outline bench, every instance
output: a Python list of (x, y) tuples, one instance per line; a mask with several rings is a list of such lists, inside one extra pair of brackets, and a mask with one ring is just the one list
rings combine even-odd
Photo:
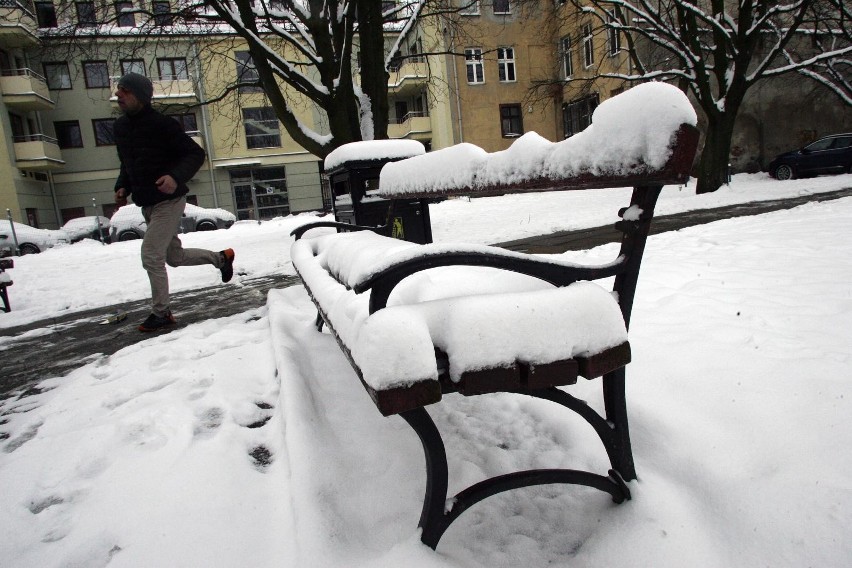
[[(627, 333), (642, 257), (661, 186), (686, 182), (699, 140), (693, 111), (680, 91), (663, 84), (636, 87), (600, 105), (586, 137), (554, 144), (526, 134), (504, 152), (489, 154), (465, 144), (386, 165), (381, 172), (379, 193), (388, 198), (472, 196), (633, 186), (631, 202), (618, 211), (617, 229), (623, 234), (618, 256), (606, 265), (586, 266), (479, 245), (406, 243), (372, 232), (325, 222), (303, 226), (293, 232), (292, 262), (318, 312), (317, 328), (328, 327), (380, 413), (385, 416), (399, 415), (418, 433), (426, 458), (426, 490), (420, 519), (421, 541), (434, 549), (451, 523), (474, 504), (494, 494), (521, 487), (553, 483), (576, 484), (602, 489), (618, 504), (631, 496), (626, 482), (636, 478), (628, 428), (625, 392), (625, 368), (632, 358)], [(550, 401), (571, 410), (591, 425), (603, 444), (611, 466), (606, 474), (570, 469), (540, 469), (510, 473), (475, 483), (448, 500), (447, 456), (441, 435), (425, 408), (450, 394), (470, 396), (496, 392), (515, 393)], [(565, 390), (580, 377), (591, 380), (601, 377), (603, 415)], [(603, 156), (589, 156), (601, 137), (610, 138), (614, 128), (623, 138), (606, 141)], [(331, 225), (347, 232), (306, 237), (307, 232)], [(593, 281), (614, 278), (611, 292)], [(458, 283), (475, 282), (478, 293), (459, 288)]]
[(0, 299), (2, 299), (2, 310), (6, 313), (11, 311), (8, 295), (7, 288), (13, 284), (13, 282), (6, 270), (14, 267), (14, 263), (12, 259), (0, 259)]

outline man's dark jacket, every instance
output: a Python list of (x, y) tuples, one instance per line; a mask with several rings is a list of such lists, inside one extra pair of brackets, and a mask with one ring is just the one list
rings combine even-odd
[[(182, 126), (173, 118), (164, 116), (147, 105), (135, 115), (123, 115), (116, 120), (114, 126), (114, 137), (121, 165), (120, 173), (115, 185), (115, 191), (123, 187), (137, 205), (148, 206), (188, 194), (188, 188), (186, 184), (199, 169), (205, 160), (205, 152), (183, 130)], [(166, 194), (158, 190), (155, 181), (166, 174), (171, 175), (179, 185), (173, 194)]]

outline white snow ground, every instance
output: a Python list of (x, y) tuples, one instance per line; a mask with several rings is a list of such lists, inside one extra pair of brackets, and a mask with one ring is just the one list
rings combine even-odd
[[(628, 367), (628, 409), (639, 480), (630, 483), (633, 500), (617, 506), (603, 493), (575, 487), (529, 488), (485, 500), (455, 522), (434, 552), (419, 543), (417, 530), (424, 480), (420, 443), (400, 418), (381, 418), (329, 335), (313, 332), (314, 311), (301, 286), (272, 292), (267, 307), (226, 318), (216, 318), (138, 343), (109, 357), (94, 355), (65, 377), (45, 378), (43, 394), (1, 403), (0, 480), (0, 565), (17, 567), (100, 566), (476, 567), (481, 566), (848, 566), (852, 560), (852, 429), (849, 425), (852, 349), (852, 256), (848, 251), (852, 197), (763, 215), (726, 220), (650, 237), (630, 329), (635, 361)], [(469, 398), (452, 396), (430, 410), (446, 438), (454, 489), (492, 474), (530, 467), (606, 467), (605, 457), (588, 426), (543, 402), (495, 395)], [(0, 314), (2, 328), (37, 321), (57, 314), (144, 298), (149, 292), (135, 241), (110, 245), (85, 242), (14, 260), (11, 314)], [(616, 210), (627, 203), (628, 190), (601, 190), (581, 206), (573, 192), (448, 201), (432, 208), (436, 241), (496, 242), (613, 222)], [(236, 249), (240, 279), (293, 270), (288, 261), (291, 228), (314, 217), (305, 215), (261, 224), (241, 223), (229, 230), (185, 235), (185, 246)], [(657, 214), (851, 187), (852, 175), (780, 183), (758, 174), (735, 177), (731, 187), (704, 197), (674, 186), (665, 190)], [(176, 291), (215, 284), (219, 273), (207, 266), (169, 270)], [(562, 256), (577, 260), (608, 260), (616, 249), (611, 245)], [(597, 406), (598, 381), (582, 382), (570, 391)], [(1, 337), (0, 350), (14, 349), (16, 338)]]

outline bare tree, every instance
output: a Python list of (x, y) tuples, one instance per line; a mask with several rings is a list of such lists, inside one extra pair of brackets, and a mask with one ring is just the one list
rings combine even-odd
[[(387, 44), (393, 45), (394, 34), (406, 34), (419, 15), (424, 1), (380, 2), (373, 0), (185, 0), (166, 9), (142, 10), (133, 3), (107, 2), (81, 17), (76, 3), (66, 1), (59, 4), (58, 25), (44, 31), (43, 38), (52, 49), (74, 49), (77, 53), (102, 51), (105, 43), (122, 41), (125, 49), (131, 43), (141, 50), (182, 40), (202, 43), (207, 64), (216, 58), (209, 55), (219, 47), (218, 64), (226, 62), (239, 70), (235, 78), (218, 93), (208, 93), (207, 102), (220, 102), (245, 90), (262, 90), (286, 131), (302, 147), (321, 158), (340, 145), (353, 141), (387, 137), (388, 111), (388, 61)], [(244, 42), (251, 59), (233, 62), (233, 48), (236, 37)], [(307, 103), (320, 113), (318, 125), (301, 119), (299, 109)], [(130, 16), (137, 23), (131, 31), (121, 25), (121, 18)]]
[(842, 0), (790, 0), (788, 4), (768, 0), (571, 0), (578, 11), (596, 20), (599, 31), (623, 34), (627, 39), (624, 49), (630, 50), (631, 69), (600, 73), (596, 76), (639, 82), (653, 80), (675, 81), (693, 96), (707, 123), (705, 141), (699, 164), (697, 191), (701, 193), (715, 191), (725, 183), (734, 125), (745, 96), (750, 88), (763, 79), (790, 73), (801, 73), (833, 89), (849, 105), (850, 62), (849, 9)]

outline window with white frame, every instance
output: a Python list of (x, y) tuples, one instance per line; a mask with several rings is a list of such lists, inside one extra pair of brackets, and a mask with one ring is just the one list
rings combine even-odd
[(611, 57), (616, 55), (619, 53), (621, 46), (620, 42), (621, 40), (619, 31), (617, 27), (619, 23), (614, 13), (608, 11), (607, 16), (608, 27), (607, 28), (607, 36), (608, 52)]
[(493, 14), (507, 14), (511, 13), (510, 0), (493, 0), (492, 7), (493, 5)]
[(565, 36), (560, 41), (560, 55), (562, 66), (563, 78), (567, 79), (572, 77), (574, 73), (573, 67), (572, 46), (572, 42), (570, 36)]
[(120, 64), (122, 71), (122, 75), (130, 73), (134, 73), (142, 75), (147, 76), (144, 60), (140, 59), (127, 59), (125, 60), (121, 60)]
[(594, 51), (592, 29), (592, 24), (585, 24), (582, 29), (582, 39), (584, 62), (585, 67), (590, 67), (594, 65)]
[(188, 68), (187, 63), (185, 58), (160, 58), (157, 60), (158, 66), (159, 78), (162, 80), (184, 80), (189, 79)]
[(497, 49), (498, 76), (500, 82), (516, 82), (514, 48), (510, 47), (501, 47)]
[(480, 15), (480, 0), (460, 0), (460, 14), (469, 16)]
[(281, 147), (281, 139), (279, 122), (273, 108), (271, 107), (242, 108), (243, 124), (245, 129), (247, 148), (251, 149), (277, 147)]
[(484, 71), (482, 55), (482, 48), (465, 48), (465, 55), (467, 75), (467, 82), (470, 84), (479, 84), (484, 83)]

